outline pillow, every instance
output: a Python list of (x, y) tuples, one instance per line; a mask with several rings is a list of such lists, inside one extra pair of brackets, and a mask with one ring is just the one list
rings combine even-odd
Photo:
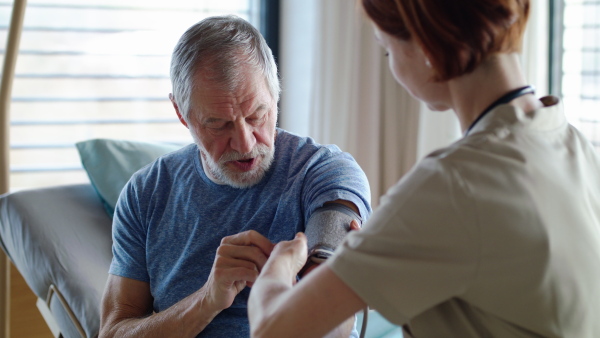
[(130, 178), (135, 172), (162, 155), (180, 149), (181, 145), (107, 139), (94, 139), (76, 143), (82, 164), (88, 175), (93, 186), (100, 197), (106, 211), (112, 218), (115, 206), (121, 191)]

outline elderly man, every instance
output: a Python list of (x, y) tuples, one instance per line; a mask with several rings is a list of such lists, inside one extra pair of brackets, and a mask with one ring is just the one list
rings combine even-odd
[[(160, 158), (135, 174), (122, 192), (116, 208), (113, 226), (113, 259), (102, 305), (101, 335), (124, 337), (208, 336), (237, 337), (249, 336), (247, 305), (249, 290), (266, 261), (275, 243), (294, 238), (296, 233), (311, 230), (317, 236), (330, 233), (325, 227), (338, 222), (349, 224), (352, 219), (365, 219), (370, 213), (368, 183), (364, 174), (350, 155), (333, 146), (325, 146), (276, 128), (279, 85), (276, 66), (270, 50), (257, 30), (241, 18), (226, 16), (205, 19), (186, 31), (174, 50), (171, 68), (173, 93), (170, 98), (181, 123), (189, 129), (195, 143)], [(351, 330), (347, 325), (337, 333), (347, 337)]]

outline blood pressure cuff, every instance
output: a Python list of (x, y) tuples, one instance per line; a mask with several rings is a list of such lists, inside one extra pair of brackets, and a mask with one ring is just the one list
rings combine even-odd
[(329, 257), (335, 249), (342, 241), (350, 229), (350, 224), (352, 220), (358, 221), (360, 226), (362, 223), (362, 218), (353, 210), (349, 207), (345, 205), (337, 203), (331, 203), (315, 210), (308, 221), (305, 232), (307, 238), (308, 252), (308, 262), (320, 263)]

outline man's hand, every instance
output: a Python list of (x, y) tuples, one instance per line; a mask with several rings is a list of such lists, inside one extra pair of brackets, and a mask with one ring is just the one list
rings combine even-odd
[(100, 337), (168, 337), (195, 336), (203, 330), (222, 310), (231, 306), (234, 298), (244, 287), (255, 282), (274, 246), (269, 240), (255, 231), (248, 231), (224, 238), (218, 248), (211, 273), (206, 284), (200, 289), (164, 311), (152, 314), (152, 297), (148, 283), (117, 276), (110, 275), (102, 302), (102, 312)]
[(247, 286), (252, 286), (266, 262), (273, 249), (274, 245), (265, 237), (253, 230), (223, 238), (217, 251), (211, 272), (206, 283), (201, 290), (204, 294), (204, 303), (215, 311), (221, 311), (231, 306), (235, 297)]

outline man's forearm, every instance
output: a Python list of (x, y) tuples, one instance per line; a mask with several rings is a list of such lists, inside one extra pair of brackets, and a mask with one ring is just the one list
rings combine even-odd
[(214, 318), (220, 312), (209, 308), (204, 301), (204, 288), (203, 288), (177, 303), (166, 310), (159, 313), (154, 313), (149, 316), (141, 318), (128, 318), (125, 311), (115, 311), (124, 315), (120, 317), (115, 316), (109, 316), (107, 323), (103, 323), (99, 337), (194, 337), (202, 331)]

